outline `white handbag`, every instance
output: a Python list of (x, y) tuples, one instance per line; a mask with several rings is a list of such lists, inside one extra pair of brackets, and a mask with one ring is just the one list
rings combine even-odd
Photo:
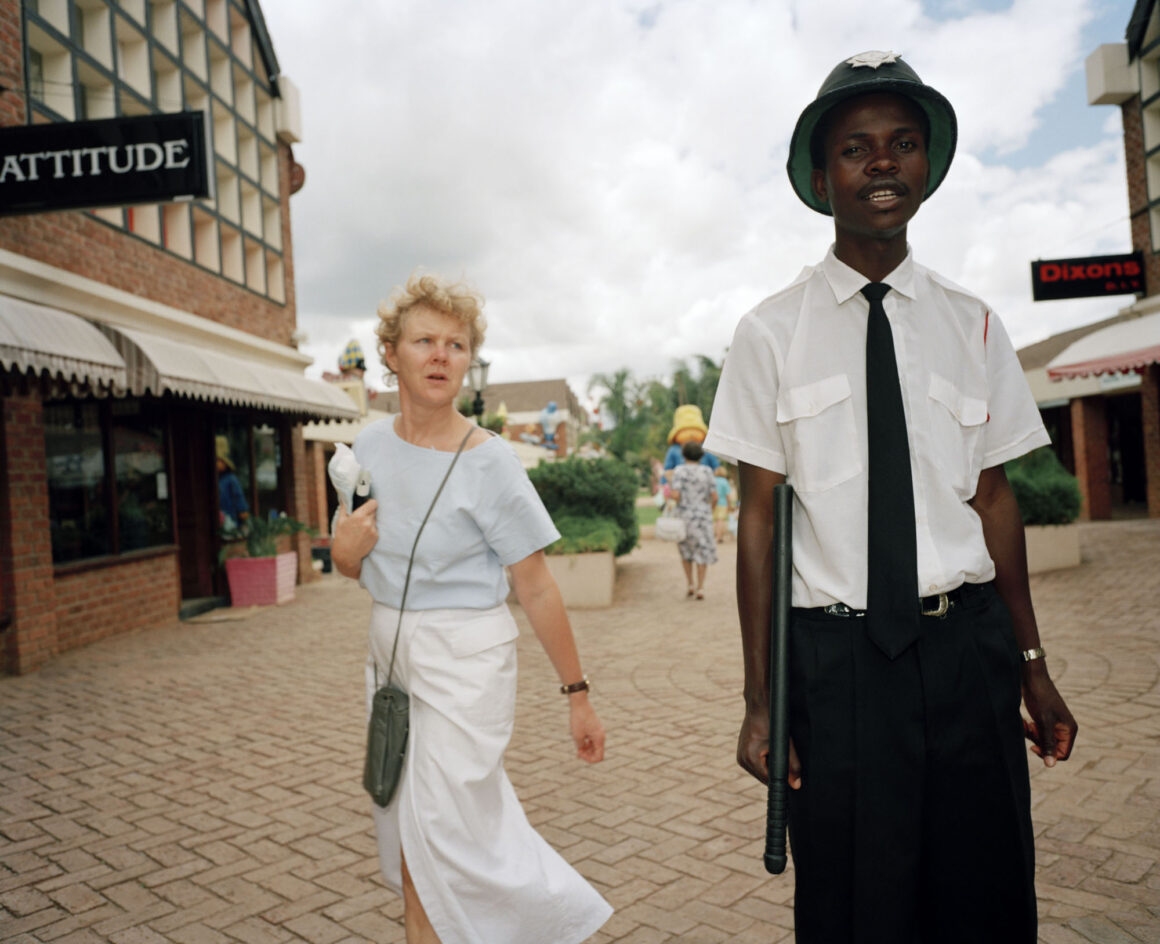
[(655, 521), (655, 535), (658, 540), (677, 542), (685, 541), (687, 534), (687, 526), (685, 520), (677, 515), (673, 506), (669, 504)]

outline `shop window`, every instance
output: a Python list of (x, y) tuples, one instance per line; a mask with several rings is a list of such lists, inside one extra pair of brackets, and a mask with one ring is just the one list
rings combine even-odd
[(165, 417), (159, 410), (146, 408), (139, 400), (112, 402), (112, 438), (114, 455), (119, 548), (122, 552), (172, 543), (172, 519), (170, 507), (170, 489), (166, 458)]
[(73, 401), (46, 405), (44, 417), (53, 563), (64, 563), (173, 543), (166, 437), (166, 417), (160, 407), (137, 400), (93, 402)]
[(106, 506), (106, 468), (99, 405), (94, 403), (47, 404), (44, 411), (52, 554), (54, 562), (65, 562), (111, 553), (111, 547)]
[(215, 432), (215, 453), (219, 492), (219, 527), (227, 533), (236, 529), (253, 513), (254, 497), (252, 484), (250, 430), (248, 426), (238, 418), (230, 417), (220, 422)]
[(219, 488), (219, 525), (228, 532), (254, 514), (266, 517), (281, 514), (285, 509), (285, 491), (283, 477), (282, 438), (280, 428), (266, 423), (254, 425), (235, 413), (220, 419), (215, 430), (215, 443)]
[(282, 454), (279, 434), (277, 429), (268, 425), (260, 425), (253, 428), (255, 467), (255, 479), (258, 513), (264, 516), (277, 515), (284, 509), (281, 486), (282, 472)]

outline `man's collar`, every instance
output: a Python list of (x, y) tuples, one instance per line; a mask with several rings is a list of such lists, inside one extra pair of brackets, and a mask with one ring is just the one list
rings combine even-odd
[[(836, 257), (833, 244), (831, 245), (821, 265), (822, 271), (835, 296), (837, 303), (842, 304), (860, 292), (868, 281), (866, 277)], [(905, 258), (883, 281), (891, 286), (893, 290), (910, 299), (915, 299), (915, 266), (911, 249), (908, 244)]]

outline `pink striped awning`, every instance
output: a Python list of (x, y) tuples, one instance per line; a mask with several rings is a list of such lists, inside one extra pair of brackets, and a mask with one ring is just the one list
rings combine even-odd
[(1160, 363), (1160, 344), (1145, 348), (1069, 364), (1063, 364), (1048, 368), (1048, 375), (1052, 380), (1110, 373), (1139, 371), (1154, 363)]
[(1051, 381), (1105, 374), (1143, 371), (1151, 364), (1160, 362), (1160, 313), (1154, 313), (1114, 324), (1080, 338), (1051, 360), (1045, 369)]

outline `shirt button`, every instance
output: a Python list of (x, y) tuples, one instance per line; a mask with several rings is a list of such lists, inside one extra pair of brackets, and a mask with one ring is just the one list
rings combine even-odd
[(937, 585), (933, 584), (928, 587), (928, 589), (932, 592), (936, 591)]

